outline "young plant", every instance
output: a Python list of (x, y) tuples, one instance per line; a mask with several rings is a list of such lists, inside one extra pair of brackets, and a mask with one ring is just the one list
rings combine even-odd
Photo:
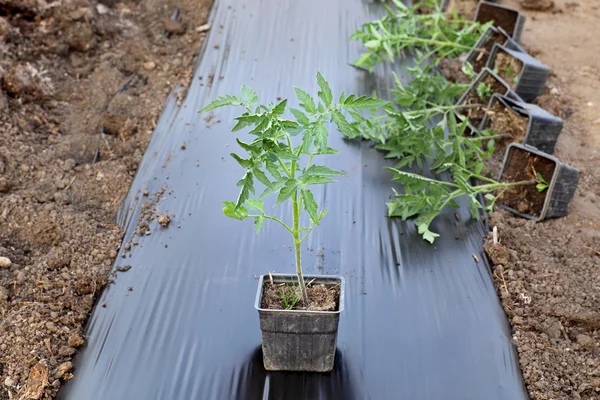
[[(415, 51), (419, 62), (426, 60), (432, 56), (441, 57), (456, 57), (470, 50), (475, 44), (477, 40), (492, 23), (482, 25), (477, 22), (461, 19), (454, 13), (451, 19), (447, 19), (437, 3), (432, 1), (417, 3), (411, 7), (405, 6), (401, 0), (393, 0), (395, 11), (386, 5), (387, 15), (381, 19), (364, 24), (361, 28), (352, 35), (351, 39), (360, 41), (368, 52), (362, 55), (353, 65), (361, 68), (370, 69), (386, 59), (393, 61), (397, 57), (401, 57), (405, 51)], [(423, 5), (432, 8), (432, 13), (422, 14), (419, 11)]]
[[(253, 218), (257, 234), (267, 219), (281, 225), (292, 237), (295, 250), (296, 271), (301, 295), (304, 301), (308, 301), (301, 263), (301, 244), (327, 213), (316, 201), (310, 187), (335, 182), (332, 178), (344, 174), (326, 166), (312, 163), (316, 157), (339, 153), (328, 145), (328, 123), (333, 122), (345, 135), (357, 135), (359, 123), (354, 121), (350, 122), (342, 112), (347, 111), (357, 115), (359, 110), (373, 110), (386, 105), (386, 101), (368, 97), (342, 94), (335, 103), (330, 86), (321, 75), (317, 73), (317, 82), (320, 89), (317, 100), (301, 89), (294, 89), (302, 110), (290, 108), (293, 119), (286, 119), (287, 99), (265, 105), (258, 105), (258, 94), (244, 84), (241, 89), (241, 97), (230, 95), (218, 98), (199, 112), (206, 112), (223, 106), (242, 106), (245, 111), (237, 117), (233, 132), (249, 127), (254, 127), (248, 132), (252, 139), (248, 143), (235, 138), (240, 147), (249, 154), (245, 158), (234, 153), (230, 154), (245, 170), (243, 177), (236, 183), (240, 190), (237, 201), (225, 201), (223, 210), (226, 216), (241, 220)], [(292, 209), (292, 221), (287, 223), (265, 209), (263, 199), (269, 195), (276, 196), (275, 205), (285, 203)], [(300, 227), (302, 211), (308, 215), (310, 222), (309, 226)], [(256, 197), (256, 180), (265, 189)], [(299, 143), (295, 143), (294, 137), (300, 137)]]
[(493, 94), (493, 89), (490, 84), (485, 83), (481, 82), (477, 87), (476, 90), (479, 97), (485, 104)]
[(537, 183), (536, 188), (539, 192), (542, 192), (546, 190), (549, 186), (548, 182), (546, 181), (542, 175), (538, 172), (536, 175), (536, 179)]

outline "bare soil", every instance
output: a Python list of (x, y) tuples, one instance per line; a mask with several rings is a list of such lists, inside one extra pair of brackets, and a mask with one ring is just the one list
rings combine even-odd
[(536, 188), (536, 182), (539, 182), (538, 173), (542, 176), (547, 184), (551, 182), (556, 166), (555, 162), (547, 158), (516, 148), (512, 148), (507, 160), (506, 165), (501, 177), (501, 182), (533, 182), (530, 184), (525, 184), (512, 187), (508, 189), (498, 196), (497, 201), (522, 213), (537, 216), (541, 214), (548, 193), (548, 189), (541, 191)]
[(337, 311), (339, 308), (340, 286), (336, 285), (315, 284), (307, 285), (308, 302), (307, 304), (302, 300), (298, 286), (284, 283), (278, 284), (276, 283), (272, 284), (268, 281), (263, 284), (263, 294), (261, 307), (267, 309), (286, 309), (299, 310), (322, 311)]
[(503, 51), (499, 51), (496, 55), (494, 62), (494, 70), (497, 71), (498, 76), (503, 79), (514, 91), (518, 83), (518, 79), (520, 75), (523, 66), (522, 62), (513, 57), (507, 53)]
[[(114, 223), (117, 207), (129, 188), (167, 95), (177, 85), (187, 86), (191, 77), (194, 58), (198, 53), (207, 29), (195, 30), (206, 23), (211, 0), (66, 0), (60, 1), (26, 0), (0, 0), (0, 392), (0, 399), (45, 399), (54, 397), (64, 380), (72, 379), (71, 358), (85, 340), (82, 328), (99, 292), (110, 280), (109, 272), (121, 244), (122, 233)], [(169, 20), (177, 6), (181, 10), (177, 21)], [(154, 224), (168, 224), (167, 219), (159, 218)]]
[(600, 38), (595, 33), (600, 14), (600, 4), (595, 0), (556, 0), (552, 1), (508, 0), (503, 4), (518, 8), (522, 2), (527, 17), (522, 42), (527, 51), (551, 67), (552, 72), (545, 92), (535, 103), (566, 120), (554, 154), (562, 161), (579, 169), (582, 175), (568, 217), (549, 220), (538, 223), (516, 217), (506, 211), (496, 210), (489, 223), (498, 229), (500, 243), (494, 244), (490, 235), (485, 247), (491, 261), (495, 266), (493, 272), (497, 290), (512, 327), (513, 340), (517, 347), (520, 365), (531, 400), (591, 400), (600, 398), (600, 89), (600, 53), (590, 50), (600, 47)]

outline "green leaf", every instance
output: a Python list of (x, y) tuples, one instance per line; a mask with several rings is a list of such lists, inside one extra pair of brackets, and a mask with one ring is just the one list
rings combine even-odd
[(223, 209), (224, 214), (229, 217), (235, 219), (242, 220), (248, 217), (248, 213), (245, 207), (241, 206), (242, 207), (236, 207), (236, 204), (232, 202), (226, 201), (223, 202), (225, 206)]
[(293, 114), (299, 124), (303, 126), (307, 126), (309, 123), (309, 118), (301, 111), (296, 109), (290, 108), (291, 113)]
[(286, 149), (287, 150), (283, 150), (276, 152), (275, 151), (275, 155), (281, 159), (286, 160), (297, 160), (298, 158), (297, 156)]
[(241, 147), (248, 152), (252, 153), (261, 151), (258, 145), (253, 143), (254, 144), (249, 144), (241, 141), (237, 138), (236, 137), (236, 141), (240, 147)]
[(355, 99), (349, 105), (347, 101), (345, 104), (357, 109), (376, 109), (384, 106), (388, 104), (388, 101), (375, 98), (369, 98), (365, 96), (360, 97)]
[(265, 163), (267, 170), (271, 176), (277, 180), (281, 179), (281, 172), (283, 171), (280, 171), (278, 165), (273, 162), (269, 160)]
[(266, 175), (260, 168), (256, 167), (251, 170), (253, 171), (254, 175), (259, 182), (266, 186), (270, 186), (272, 184), (271, 182)]
[(262, 200), (258, 199), (248, 199), (246, 202), (246, 204), (250, 210), (251, 209), (256, 210), (262, 212), (264, 208), (264, 205)]
[(280, 191), (278, 196), (276, 200), (276, 204), (278, 204), (284, 201), (292, 196), (296, 192), (298, 184), (298, 181), (294, 179), (288, 179), (285, 183), (285, 185)]
[(249, 197), (249, 193), (254, 193), (253, 180), (253, 176), (252, 172), (248, 170), (242, 179), (237, 182), (236, 186), (241, 187), (241, 191), (240, 192), (236, 203), (236, 207), (240, 207)]
[(252, 166), (252, 162), (248, 159), (244, 159), (234, 153), (230, 153), (231, 157), (235, 159), (243, 168), (249, 168)]
[(311, 175), (334, 176), (341, 176), (345, 175), (343, 172), (337, 171), (330, 168), (326, 166), (311, 165), (309, 168), (304, 171), (305, 176), (306, 175)]
[(213, 110), (220, 107), (227, 106), (237, 106), (243, 104), (241, 100), (235, 96), (228, 95), (226, 96), (218, 97), (218, 98), (199, 111), (199, 113), (202, 113)]
[(242, 98), (246, 104), (250, 107), (254, 105), (258, 102), (258, 96), (256, 92), (254, 90), (249, 87), (245, 85), (243, 85), (241, 89), (241, 94)]
[(350, 138), (356, 138), (359, 134), (358, 130), (351, 126), (344, 115), (335, 109), (332, 114), (332, 118), (340, 132)]
[(300, 107), (307, 111), (309, 113), (313, 114), (317, 111), (315, 103), (311, 96), (309, 94), (298, 88), (294, 88), (296, 94), (300, 102)]
[(303, 203), (304, 208), (310, 217), (313, 223), (319, 225), (320, 220), (318, 212), (318, 206), (311, 191), (303, 188), (301, 192)]
[(257, 234), (259, 233), (264, 223), (264, 218), (261, 214), (261, 216), (256, 216), (254, 220), (254, 224), (255, 230)]
[(320, 89), (321, 89), (318, 93), (318, 95), (323, 101), (327, 106), (330, 106), (332, 102), (333, 98), (331, 90), (328, 83), (326, 81), (320, 73), (317, 73), (317, 82)]
[(319, 149), (319, 150), (323, 152), (327, 150), (327, 146), (328, 132), (323, 123), (320, 123), (315, 126), (314, 132), (316, 141), (316, 144)]
[(284, 99), (273, 108), (273, 114), (278, 116), (282, 115), (285, 111), (287, 103), (287, 99)]
[(305, 186), (317, 184), (325, 184), (330, 183), (335, 181), (325, 176), (315, 175), (304, 175), (299, 178), (300, 183), (301, 183)]

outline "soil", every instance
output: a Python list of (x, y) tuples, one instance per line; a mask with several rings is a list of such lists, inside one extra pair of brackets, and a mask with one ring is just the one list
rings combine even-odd
[(507, 90), (505, 86), (500, 81), (488, 73), (486, 77), (470, 90), (462, 104), (472, 107), (459, 110), (460, 114), (468, 118), (472, 126), (478, 128), (485, 114), (491, 95), (487, 96), (483, 99), (477, 94), (477, 89), (482, 83), (490, 86), (492, 90), (491, 94), (496, 93), (505, 94)]
[(491, 216), (490, 225), (498, 228), (499, 243), (494, 245), (491, 232), (485, 248), (494, 267), (493, 274), (497, 290), (512, 327), (512, 338), (517, 347), (521, 369), (531, 400), (591, 400), (600, 398), (600, 214), (600, 67), (600, 53), (589, 50), (600, 47), (600, 37), (594, 34), (600, 15), (600, 6), (596, 0), (554, 0), (554, 7), (548, 6), (549, 1), (507, 0), (502, 4), (519, 9), (519, 3), (540, 3), (540, 10), (551, 9), (551, 12), (536, 12), (523, 8), (527, 18), (521, 42), (528, 52), (550, 67), (552, 71), (544, 94), (534, 102), (565, 120), (554, 155), (564, 162), (581, 170), (580, 181), (567, 217), (548, 220), (538, 223), (520, 218), (499, 209)]
[(504, 182), (524, 182), (529, 181), (534, 184), (526, 184), (512, 187), (503, 192), (498, 198), (498, 202), (517, 210), (522, 213), (537, 216), (541, 214), (549, 190), (539, 191), (535, 184), (538, 173), (543, 177), (546, 183), (550, 184), (556, 165), (554, 161), (517, 148), (513, 148), (506, 162), (506, 166), (499, 181)]
[(479, 1), (480, 0), (449, 0), (446, 9), (449, 11), (455, 10), (457, 14), (465, 17), (465, 19), (472, 20), (475, 14), (475, 10)]
[(511, 88), (511, 89), (515, 90), (518, 83), (518, 79), (520, 75), (523, 65), (521, 61), (513, 57), (507, 53), (503, 51), (499, 51), (495, 57), (493, 70), (497, 71), (497, 75), (507, 83)]
[(299, 292), (299, 287), (284, 283), (276, 283), (272, 284), (268, 281), (263, 284), (263, 294), (261, 307), (265, 309), (278, 309), (282, 310), (286, 309), (286, 300), (288, 305), (294, 303), (289, 299), (299, 299), (294, 305), (292, 310), (329, 311), (335, 311), (339, 310), (340, 285), (315, 284), (307, 285), (308, 304), (304, 303)]
[[(129, 188), (167, 95), (175, 86), (189, 84), (194, 59), (206, 34), (197, 32), (195, 28), (206, 23), (210, 7), (210, 0), (66, 0), (60, 1), (0, 0), (0, 316), (0, 399), (50, 399), (56, 394), (62, 382), (72, 378), (71, 358), (85, 341), (82, 328), (99, 292), (111, 279), (109, 273), (121, 244), (122, 233), (114, 222), (117, 207)], [(163, 216), (148, 223), (168, 225), (167, 219)], [(169, 19), (177, 6), (181, 14), (176, 22)]]
[(506, 40), (505, 36), (498, 32), (490, 31), (489, 39), (485, 41), (481, 47), (481, 51), (475, 57), (471, 62), (472, 68), (475, 73), (479, 73), (487, 64), (489, 57), (494, 44), (505, 44)]
[(486, 111), (488, 123), (486, 129), (490, 129), (494, 134), (501, 135), (508, 135), (508, 137), (495, 139), (495, 153), (503, 156), (507, 145), (512, 142), (521, 143), (525, 136), (529, 121), (529, 117), (518, 115), (504, 105), (500, 101), (495, 101)]
[(479, 10), (476, 20), (482, 23), (485, 23), (490, 21), (494, 21), (494, 25), (500, 27), (505, 30), (511, 37), (514, 33), (517, 22), (518, 14), (512, 10), (495, 6), (497, 5), (482, 4)]

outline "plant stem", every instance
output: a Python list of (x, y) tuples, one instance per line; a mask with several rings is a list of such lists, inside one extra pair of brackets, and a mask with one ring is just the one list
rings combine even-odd
[(298, 204), (297, 193), (298, 192), (294, 193), (292, 198), (293, 218), (293, 225), (292, 232), (294, 240), (295, 251), (296, 265), (296, 270), (298, 278), (299, 286), (301, 291), (302, 299), (306, 305), (308, 301), (308, 296), (306, 291), (306, 287), (302, 272), (301, 259), (301, 241), (299, 237), (299, 213)]

